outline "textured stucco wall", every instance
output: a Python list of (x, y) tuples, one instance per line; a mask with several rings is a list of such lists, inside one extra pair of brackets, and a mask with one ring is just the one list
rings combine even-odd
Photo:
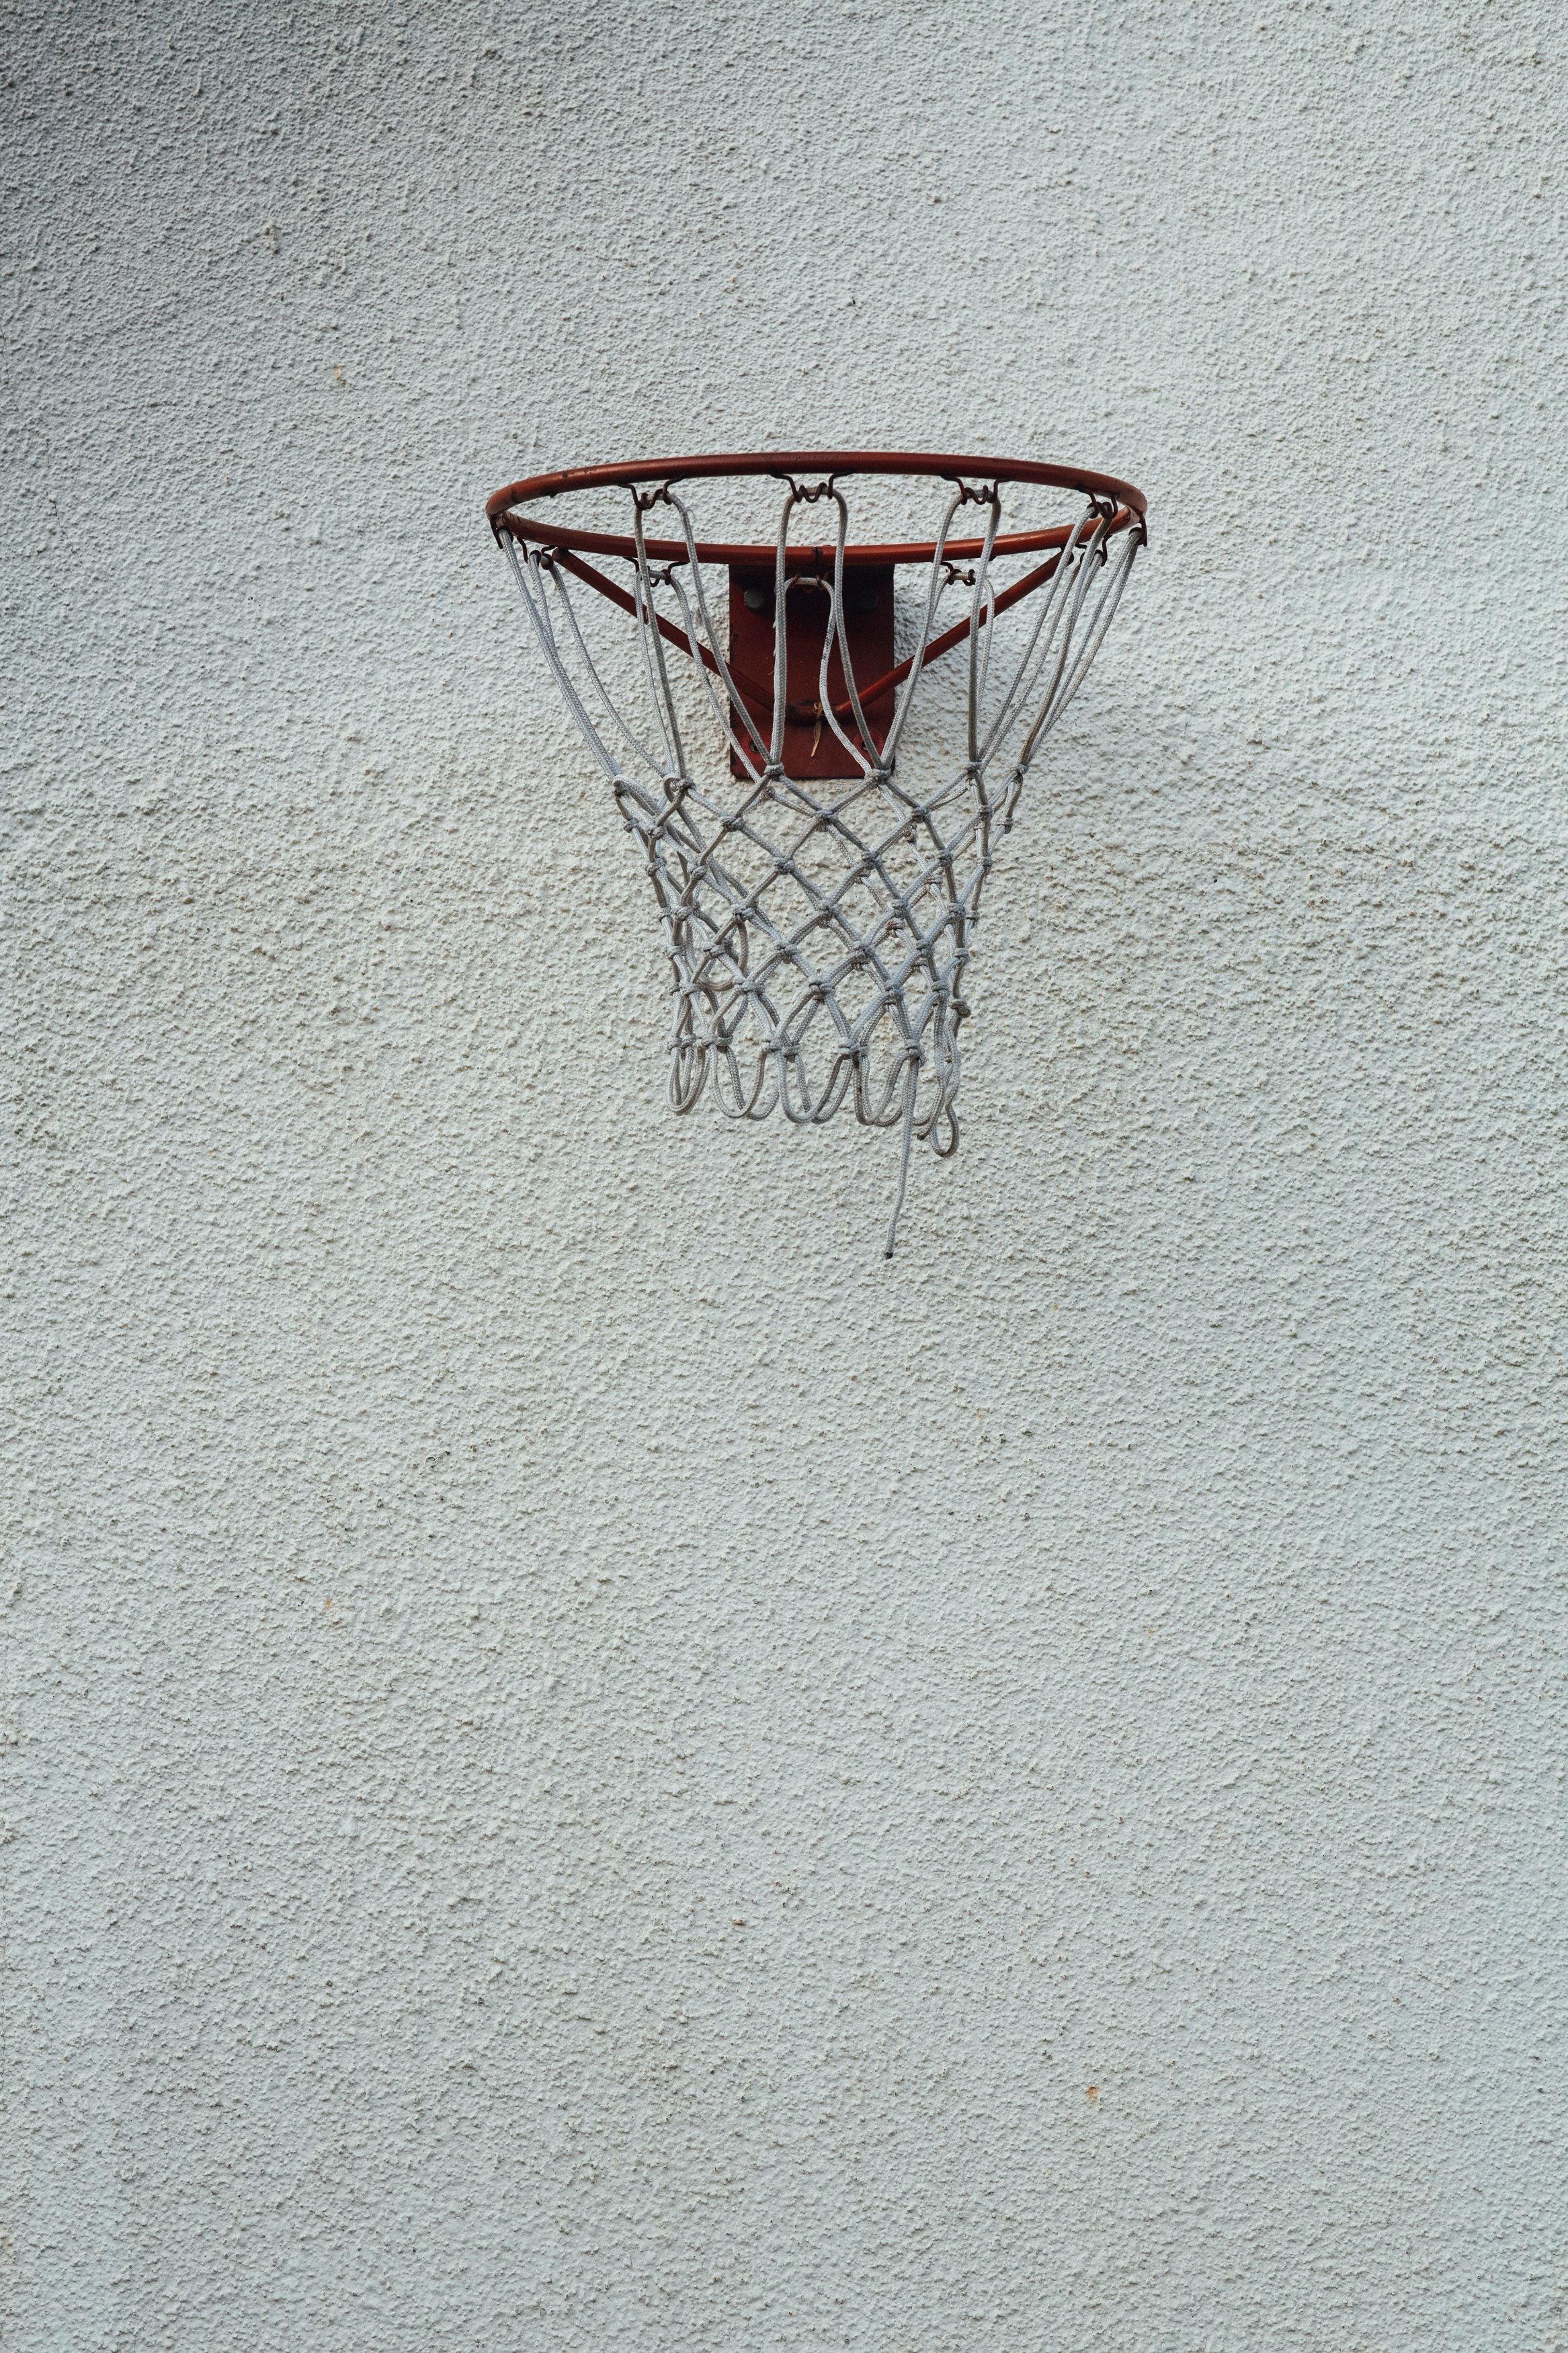
[[(1564, 834), (1562, 800), (1563, 17), (1545, 5), (842, 6), (519, 9), (38, 9), (13, 18), (6, 69), (5, 895), (11, 1102), (5, 1656), (5, 2353), (485, 2353), (808, 2346), (1055, 2353), (1458, 2353), (1567, 2345), (1563, 1767)], [(1154, 545), (999, 863), (975, 976), (961, 1156), (918, 1171), (897, 1261), (879, 1258), (890, 1143), (674, 1122), (663, 1106), (661, 949), (635, 858), (549, 691), (479, 514), (484, 491), (532, 464), (772, 438), (1058, 453), (1147, 486)]]

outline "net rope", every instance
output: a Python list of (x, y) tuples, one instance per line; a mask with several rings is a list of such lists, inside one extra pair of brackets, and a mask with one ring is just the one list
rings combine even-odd
[[(631, 558), (618, 583), (570, 550), (497, 529), (544, 659), (641, 852), (662, 920), (673, 981), (668, 1095), (676, 1113), (690, 1113), (709, 1091), (729, 1118), (819, 1124), (848, 1107), (861, 1124), (900, 1133), (899, 1173), (884, 1255), (892, 1257), (915, 1144), (946, 1158), (957, 1148), (963, 987), (997, 832), (1008, 830), (1029, 766), (1080, 687), (1112, 620), (1144, 533), (1102, 497), (1084, 497), (1050, 560), (1009, 581), (995, 551), (1004, 512), (997, 482), (949, 481), (929, 562), (900, 611), (910, 647), (893, 673), (857, 678), (849, 623), (851, 510), (841, 481), (784, 479), (773, 542), (772, 723), (742, 690), (715, 613), (720, 566), (701, 557), (687, 483), (629, 488)], [(812, 723), (833, 731), (853, 775), (805, 780), (786, 771), (789, 657), (805, 596), (814, 596), (822, 645)], [(903, 762), (929, 663), (962, 649), (965, 676), (958, 709)], [(632, 625), (634, 661), (595, 647), (594, 618), (609, 606)], [(792, 522), (813, 507), (831, 514), (833, 537), (811, 556), (791, 539)], [(954, 559), (947, 554), (965, 510), (979, 510), (979, 552)], [(656, 561), (647, 525), (675, 522), (677, 554)], [(866, 709), (879, 698), (890, 715), (880, 731)]]

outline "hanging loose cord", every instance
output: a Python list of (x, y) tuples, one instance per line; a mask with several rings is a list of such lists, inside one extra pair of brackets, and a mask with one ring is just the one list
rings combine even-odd
[(899, 1221), (904, 1205), (915, 1129), (915, 1113), (920, 1074), (919, 1063), (911, 1060), (908, 1071), (901, 1149), (897, 1190), (883, 1255), (887, 1261), (894, 1256)]

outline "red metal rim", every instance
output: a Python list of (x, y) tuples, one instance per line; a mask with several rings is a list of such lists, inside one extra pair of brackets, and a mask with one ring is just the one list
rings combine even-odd
[[(957, 483), (1026, 483), (1069, 490), (1113, 507), (1110, 532), (1142, 527), (1147, 504), (1142, 493), (1126, 481), (1086, 470), (1037, 461), (936, 453), (829, 451), (789, 452), (766, 451), (651, 460), (563, 470), (519, 480), (497, 491), (487, 501), (485, 512), (494, 532), (575, 553), (605, 554), (635, 561), (634, 538), (516, 513), (514, 509), (575, 491), (749, 475), (783, 481), (796, 476), (926, 475)], [(879, 566), (930, 564), (935, 553), (935, 542), (848, 545), (846, 561)], [(776, 555), (773, 543), (697, 541), (700, 561), (732, 566), (772, 566)], [(1060, 526), (997, 535), (993, 553), (999, 558), (1062, 546), (1074, 526)], [(785, 559), (791, 570), (831, 561), (830, 545), (792, 545)], [(659, 564), (686, 559), (685, 540), (647, 539), (647, 554)], [(982, 552), (983, 539), (949, 540), (945, 554), (965, 561)]]

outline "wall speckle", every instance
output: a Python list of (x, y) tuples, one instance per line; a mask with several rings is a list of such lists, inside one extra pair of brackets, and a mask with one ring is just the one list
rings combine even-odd
[[(1538, 2353), (1564, 2345), (1563, 1481), (1563, 21), (1542, 6), (1023, 7), (359, 8), (25, 11), (8, 51), (5, 851), (11, 1103), (4, 1566), (6, 2353), (498, 2353), (826, 2346), (1052, 2353)], [(497, 483), (548, 464), (773, 439), (1059, 455), (1146, 487), (1153, 545), (997, 861), (971, 990), (962, 1154), (917, 1170), (894, 1263), (879, 1257), (894, 1143), (673, 1120), (664, 1109), (662, 951), (642, 875), (532, 649), (479, 510)]]

